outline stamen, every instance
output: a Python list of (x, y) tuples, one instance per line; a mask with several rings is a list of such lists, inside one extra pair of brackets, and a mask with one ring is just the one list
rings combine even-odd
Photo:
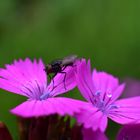
[(105, 106), (107, 106), (110, 102), (112, 98), (112, 94), (111, 90), (108, 89), (107, 92), (106, 96), (108, 97), (106, 100)]
[(107, 93), (107, 97), (111, 98), (112, 96), (112, 94), (111, 93)]
[(50, 95), (49, 97), (50, 93), (45, 93), (40, 96), (40, 100), (44, 100), (50, 97)]
[[(114, 104), (110, 104), (110, 100), (111, 100), (113, 95), (112, 94), (111, 90), (108, 89), (103, 95), (104, 95), (103, 99), (101, 95), (102, 93), (100, 90), (96, 91), (94, 95), (95, 95), (93, 99), (93, 105), (97, 107), (98, 109), (104, 113), (109, 113), (107, 112), (111, 109), (118, 109), (120, 106)], [(106, 101), (105, 99), (106, 97)]]
[(99, 89), (97, 92), (96, 90), (95, 96), (100, 96), (101, 92)]
[(100, 100), (99, 100), (96, 105), (98, 108), (102, 110), (104, 107), (104, 101)]
[(107, 97), (111, 98), (112, 97), (112, 93), (110, 89), (108, 89), (107, 92)]
[(101, 96), (101, 91), (99, 90), (97, 91), (96, 91), (94, 95), (95, 95), (93, 100), (93, 104), (98, 108), (99, 108), (101, 111), (103, 107), (104, 109), (104, 101), (101, 99), (100, 94)]
[(117, 109), (121, 107), (119, 106), (114, 104), (110, 104), (112, 105), (109, 105), (108, 109)]

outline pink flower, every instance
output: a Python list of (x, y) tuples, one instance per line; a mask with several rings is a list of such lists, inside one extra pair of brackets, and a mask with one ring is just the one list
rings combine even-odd
[(124, 84), (119, 84), (119, 83), (118, 79), (109, 74), (108, 74), (104, 72), (97, 72), (95, 69), (91, 74), (90, 64), (90, 60), (86, 65), (86, 60), (82, 59), (80, 65), (78, 65), (77, 70), (77, 75), (76, 73), (78, 87), (80, 91), (83, 96), (87, 101), (85, 104), (84, 110), (80, 113), (76, 115), (78, 122), (83, 124), (85, 128), (92, 128), (94, 132), (95, 131), (98, 130), (105, 131), (105, 130), (107, 126), (108, 118), (109, 118), (116, 122), (120, 124), (137, 123), (140, 121), (140, 96), (131, 98), (117, 100), (122, 93), (124, 88)]
[(41, 59), (37, 62), (35, 59), (33, 62), (29, 59), (28, 58), (24, 60), (14, 61), (14, 63), (10, 65), (6, 65), (6, 69), (1, 68), (0, 71), (0, 88), (20, 95), (25, 96), (29, 99), (10, 111), (13, 112), (11, 113), (24, 117), (43, 116), (45, 115), (58, 114), (62, 116), (67, 114), (73, 116), (74, 114), (75, 113), (80, 111), (81, 104), (82, 102), (80, 101), (68, 98), (60, 97), (54, 97), (56, 96), (66, 92), (74, 88), (76, 85), (74, 73), (75, 69), (74, 67), (68, 67), (65, 69), (66, 75), (65, 86), (66, 84), (66, 88), (65, 90), (63, 79), (64, 81), (64, 75), (62, 74), (57, 74), (57, 75), (54, 79), (54, 90), (53, 87), (53, 81), (49, 82), (48, 84), (46, 74), (44, 70), (44, 65)]

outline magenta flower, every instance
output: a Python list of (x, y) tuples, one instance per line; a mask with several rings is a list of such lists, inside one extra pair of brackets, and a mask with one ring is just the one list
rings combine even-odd
[(0, 71), (0, 88), (20, 95), (25, 96), (29, 99), (10, 111), (12, 112), (12, 113), (19, 116), (26, 117), (41, 116), (54, 114), (65, 115), (69, 115), (73, 116), (74, 114), (75, 113), (80, 111), (81, 104), (82, 102), (77, 100), (61, 97), (54, 97), (56, 96), (66, 92), (74, 88), (76, 85), (74, 73), (76, 67), (67, 67), (65, 70), (66, 74), (67, 73), (65, 82), (66, 88), (65, 90), (64, 85), (64, 75), (62, 74), (57, 74), (57, 75), (54, 79), (54, 90), (53, 87), (53, 82), (48, 83), (47, 80), (46, 74), (44, 70), (44, 65), (41, 59), (37, 62), (35, 59), (33, 62), (29, 59), (28, 58), (24, 60), (14, 61), (14, 63), (10, 65), (6, 65), (6, 69), (1, 68)]
[(120, 124), (137, 123), (140, 119), (140, 96), (126, 99), (123, 99), (117, 100), (118, 98), (122, 93), (124, 88), (124, 84), (119, 85), (118, 79), (109, 74), (108, 74), (104, 72), (97, 72), (95, 69), (91, 74), (90, 65), (90, 60), (86, 65), (86, 60), (82, 59), (84, 60), (81, 60), (81, 64), (77, 66), (77, 75), (76, 73), (78, 87), (80, 91), (84, 98), (88, 101), (85, 105), (85, 109), (80, 113), (76, 115), (78, 122), (83, 124), (85, 128), (91, 128), (95, 131), (99, 129), (104, 132), (107, 126), (108, 119), (106, 118), (109, 118), (116, 122)]

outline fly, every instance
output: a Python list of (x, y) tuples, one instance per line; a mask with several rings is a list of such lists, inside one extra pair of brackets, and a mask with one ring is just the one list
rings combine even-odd
[[(55, 60), (45, 66), (45, 70), (44, 68), (45, 71), (48, 75), (51, 81), (52, 78), (53, 82), (53, 87), (52, 91), (54, 88), (54, 82), (53, 78), (59, 73), (64, 74), (64, 78), (63, 83), (64, 81), (64, 87), (66, 91), (65, 78), (66, 80), (66, 72), (64, 71), (68, 66), (72, 66), (73, 67), (75, 62), (77, 59), (77, 55), (72, 55), (65, 57), (62, 59)], [(50, 74), (54, 74), (51, 78)]]

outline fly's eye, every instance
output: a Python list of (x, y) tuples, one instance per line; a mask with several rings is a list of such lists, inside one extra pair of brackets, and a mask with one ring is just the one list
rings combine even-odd
[(51, 69), (51, 65), (49, 64), (47, 64), (45, 68), (46, 73), (47, 72)]

